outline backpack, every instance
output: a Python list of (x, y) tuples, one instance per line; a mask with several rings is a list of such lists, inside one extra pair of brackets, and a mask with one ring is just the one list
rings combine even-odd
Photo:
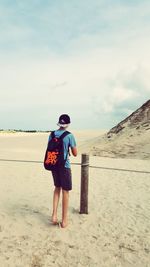
[(71, 133), (67, 131), (66, 131), (59, 137), (55, 137), (55, 133), (53, 130), (51, 133), (51, 139), (48, 144), (45, 155), (44, 162), (44, 168), (47, 170), (51, 171), (56, 169), (60, 167), (64, 167), (69, 153), (69, 146), (68, 148), (68, 152), (66, 156), (66, 159), (64, 159), (64, 150), (63, 141), (64, 137)]

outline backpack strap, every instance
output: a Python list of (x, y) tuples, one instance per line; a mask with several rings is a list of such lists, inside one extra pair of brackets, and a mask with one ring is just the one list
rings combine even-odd
[[(71, 133), (68, 131), (66, 131), (58, 138), (62, 140), (63, 138), (69, 134)], [(50, 135), (52, 138), (55, 138), (55, 131), (52, 131)]]
[(65, 131), (59, 138), (59, 139), (63, 140), (64, 138), (65, 137), (69, 134), (71, 133), (69, 131)]
[(55, 133), (56, 132), (52, 131), (50, 136), (53, 138), (55, 138)]
[[(69, 134), (71, 133), (69, 131), (65, 131), (65, 132), (58, 138), (62, 140)], [(70, 155), (69, 147), (68, 145), (68, 150), (66, 155), (65, 162), (67, 161), (68, 155)]]

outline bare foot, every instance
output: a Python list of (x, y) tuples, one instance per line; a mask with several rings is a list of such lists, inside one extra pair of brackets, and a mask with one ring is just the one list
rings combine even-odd
[(57, 216), (53, 215), (52, 214), (52, 219), (51, 219), (53, 224), (56, 225), (58, 224)]
[(61, 228), (65, 228), (69, 225), (68, 224), (67, 222), (61, 222)]

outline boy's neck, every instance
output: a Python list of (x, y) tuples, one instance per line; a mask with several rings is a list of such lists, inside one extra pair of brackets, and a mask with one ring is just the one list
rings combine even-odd
[(66, 128), (62, 127), (60, 127), (59, 130), (62, 131), (66, 130)]

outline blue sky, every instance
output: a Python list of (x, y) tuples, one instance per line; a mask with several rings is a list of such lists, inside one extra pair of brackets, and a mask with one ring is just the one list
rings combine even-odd
[(72, 128), (84, 129), (88, 128), (95, 129), (109, 129), (132, 112), (150, 98), (150, 88), (149, 84), (150, 70), (149, 64), (150, 60), (150, 1), (136, 1), (88, 0), (36, 1), (28, 0), (20, 1), (0, 0), (0, 71), (1, 75), (0, 84), (0, 105), (1, 123), (0, 128), (33, 129), (55, 129), (59, 114), (68, 113), (72, 119)]

